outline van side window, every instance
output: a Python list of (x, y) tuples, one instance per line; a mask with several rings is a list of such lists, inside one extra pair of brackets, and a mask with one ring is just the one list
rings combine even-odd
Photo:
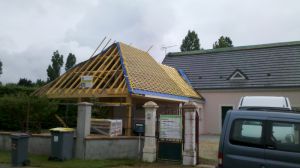
[(300, 152), (300, 144), (299, 140), (300, 124), (296, 123), (282, 122), (271, 122), (272, 130), (270, 139), (277, 150), (279, 150), (291, 152)]
[(293, 110), (298, 113), (300, 113), (300, 107), (292, 107), (292, 111)]
[(241, 145), (255, 147), (263, 147), (263, 144), (262, 139), (263, 141), (262, 135), (263, 125), (263, 121), (258, 120), (238, 119), (233, 122), (233, 125), (231, 129), (230, 136), (230, 143), (238, 145)]

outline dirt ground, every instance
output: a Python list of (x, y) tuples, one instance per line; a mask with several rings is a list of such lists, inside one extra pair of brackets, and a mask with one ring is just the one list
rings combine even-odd
[(216, 165), (218, 161), (217, 155), (218, 155), (219, 140), (219, 136), (217, 135), (204, 135), (200, 136), (200, 146), (199, 144), (200, 155), (199, 153), (202, 163), (207, 164), (214, 164)]
[[(200, 165), (195, 166), (201, 168), (215, 168), (215, 165), (217, 165), (218, 160), (217, 156), (218, 152), (219, 140), (219, 136), (217, 135), (202, 135), (200, 138), (200, 161)], [(143, 164), (135, 166), (134, 167), (158, 168), (162, 167), (163, 168), (191, 168), (188, 166), (182, 166), (181, 163), (167, 162), (159, 162), (157, 163), (147, 164)]]
[[(198, 168), (215, 168), (215, 164), (216, 166), (218, 161), (217, 154), (218, 156), (219, 138), (219, 136), (217, 135), (201, 135), (200, 138), (199, 150), (200, 154), (200, 165), (195, 166)], [(156, 162), (158, 163), (144, 164), (133, 166), (137, 168), (139, 167), (152, 168), (161, 168), (159, 167), (166, 168), (192, 168), (192, 166), (182, 166), (181, 163), (167, 162)], [(127, 167), (125, 168), (129, 168), (131, 167)]]
[(194, 167), (201, 168), (215, 168), (215, 166), (213, 165), (207, 165), (203, 164), (195, 166), (184, 166), (180, 163), (168, 162), (155, 162), (157, 163), (146, 164), (142, 164), (133, 166), (121, 167), (124, 168), (196, 168)]
[[(179, 163), (160, 162), (157, 163), (146, 164), (142, 164), (133, 166), (125, 166), (115, 167), (118, 168), (196, 168), (192, 166), (183, 166)], [(13, 167), (7, 164), (0, 164), (0, 168), (42, 168), (40, 167)], [(195, 167), (200, 168), (215, 168), (214, 166), (208, 165), (198, 165)]]

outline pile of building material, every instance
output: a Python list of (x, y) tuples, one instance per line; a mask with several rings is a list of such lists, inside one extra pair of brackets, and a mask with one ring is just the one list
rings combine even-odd
[(91, 121), (91, 132), (94, 133), (109, 136), (117, 136), (122, 135), (122, 120), (118, 119), (102, 119), (92, 118)]

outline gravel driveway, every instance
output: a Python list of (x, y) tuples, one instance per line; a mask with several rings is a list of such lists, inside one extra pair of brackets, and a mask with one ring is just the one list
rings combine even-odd
[(208, 161), (214, 164), (217, 164), (218, 159), (217, 157), (218, 153), (219, 141), (219, 135), (201, 135), (200, 138), (200, 158), (210, 160)]

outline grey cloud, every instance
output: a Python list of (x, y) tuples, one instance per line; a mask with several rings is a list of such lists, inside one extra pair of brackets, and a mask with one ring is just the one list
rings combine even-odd
[(89, 10), (85, 17), (85, 19), (78, 23), (76, 30), (68, 32), (67, 40), (71, 39), (72, 40), (80, 41), (83, 45), (96, 46), (103, 37), (108, 36), (108, 37), (118, 41), (123, 41), (130, 43), (138, 47), (148, 47), (152, 44), (156, 43), (162, 39), (165, 32), (168, 32), (170, 27), (174, 27), (175, 25), (173, 13), (174, 11), (170, 10), (164, 6), (157, 6), (157, 3), (149, 3), (143, 4), (142, 0), (137, 3), (129, 3), (133, 1), (106, 1), (101, 3)]
[(38, 78), (46, 79), (46, 69), (50, 61), (53, 51), (58, 50), (66, 57), (69, 52), (75, 53), (79, 62), (88, 59), (90, 55), (104, 36), (133, 45), (146, 51), (152, 44), (153, 46), (149, 53), (158, 61), (162, 61), (165, 52), (161, 49), (161, 45), (178, 45), (169, 49), (168, 51), (178, 51), (180, 43), (190, 28), (198, 33), (202, 47), (208, 49), (222, 34), (231, 37), (235, 46), (288, 41), (300, 40), (300, 21), (298, 17), (300, 13), (300, 1), (296, 0), (283, 1), (279, 0), (254, 0), (250, 1), (230, 0), (211, 0), (207, 1), (191, 0), (186, 1), (174, 0), (157, 1), (149, 0), (89, 0), (85, 1), (77, 0), (71, 1), (51, 0), (34, 0), (22, 1), (12, 0), (10, 1), (0, 1), (0, 59), (3, 63), (3, 73), (0, 77), (1, 82), (17, 82), (19, 78), (25, 77), (35, 81)]

